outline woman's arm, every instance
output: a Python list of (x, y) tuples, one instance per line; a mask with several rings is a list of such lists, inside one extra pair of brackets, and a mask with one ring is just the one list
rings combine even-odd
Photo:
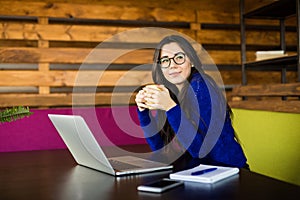
[(200, 148), (203, 141), (203, 135), (198, 133), (196, 128), (195, 127), (187, 117), (183, 111), (181, 110), (179, 105), (178, 105), (173, 108), (167, 112), (167, 117), (170, 124), (176, 134), (176, 136), (183, 147), (188, 150), (188, 151), (192, 156), (193, 157), (198, 157), (199, 155)]
[[(170, 124), (175, 132), (177, 137), (179, 141), (188, 151), (193, 157), (199, 157), (200, 150), (206, 150), (207, 142), (205, 144), (205, 148), (201, 149), (203, 142), (208, 130), (215, 130), (209, 127), (212, 121), (215, 127), (217, 121), (219, 126), (220, 121), (216, 119), (211, 119), (212, 115), (212, 109), (216, 107), (218, 103), (217, 91), (211, 85), (200, 78), (196, 78), (191, 82), (191, 86), (186, 93), (186, 97), (189, 101), (184, 105), (178, 105), (172, 109), (167, 112), (167, 117)], [(187, 113), (183, 111), (183, 106), (185, 106), (184, 110), (187, 110)], [(218, 134), (221, 135), (221, 129)], [(218, 136), (217, 134), (216, 141)]]
[(162, 138), (159, 133), (158, 127), (156, 121), (149, 111), (150, 110), (146, 109), (142, 111), (138, 110), (138, 115), (141, 127), (142, 127), (146, 140), (153, 151), (160, 149), (164, 146), (164, 143)]

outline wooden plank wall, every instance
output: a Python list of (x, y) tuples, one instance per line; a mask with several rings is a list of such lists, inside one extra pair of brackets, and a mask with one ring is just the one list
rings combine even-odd
[[(226, 87), (230, 88), (241, 83), (239, 19), (238, 1), (224, 0), (213, 2), (208, 0), (179, 2), (171, 0), (164, 4), (159, 1), (125, 1), (79, 1), (62, 1), (56, 0), (45, 2), (37, 0), (28, 1), (0, 0), (0, 7), (0, 107), (23, 105), (34, 107), (52, 107), (76, 105), (80, 106), (120, 104), (133, 104), (134, 92), (140, 85), (152, 82), (150, 69), (151, 67), (153, 48), (160, 38), (154, 33), (150, 31), (134, 37), (123, 32), (145, 27), (153, 27), (169, 29), (177, 31), (190, 37), (202, 45), (218, 67)], [(253, 21), (255, 27), (247, 33), (247, 42), (250, 46), (275, 47), (279, 44), (279, 31), (260, 30), (260, 23), (276, 26), (276, 22), (270, 21), (261, 22)], [(280, 82), (280, 72), (250, 72), (247, 80), (257, 83)], [(295, 30), (287, 31), (287, 45), (290, 52), (295, 51), (296, 37)], [(111, 56), (120, 53), (120, 49), (126, 53), (111, 62)], [(113, 42), (104, 42), (120, 33), (124, 33)], [(296, 74), (292, 72), (288, 74), (288, 80), (296, 80)], [(247, 54), (249, 59), (254, 59), (254, 51), (250, 49)], [(99, 43), (102, 49), (94, 49)], [(295, 25), (293, 18), (288, 24)], [(92, 56), (86, 58), (92, 51)], [(215, 73), (208, 68), (208, 72)], [(81, 74), (78, 79), (79, 69)]]
[[(263, 110), (280, 112), (291, 113), (300, 113), (300, 82), (293, 82), (295, 83), (290, 83), (280, 84), (280, 83), (253, 85), (241, 85), (234, 88), (232, 92), (232, 98), (229, 102), (230, 106), (234, 108), (238, 108), (254, 110)], [(243, 101), (242, 98), (247, 98)]]

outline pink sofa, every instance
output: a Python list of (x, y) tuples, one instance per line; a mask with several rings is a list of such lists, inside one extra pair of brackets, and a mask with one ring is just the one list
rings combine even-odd
[(117, 107), (79, 108), (74, 109), (70, 108), (40, 109), (30, 109), (34, 114), (28, 117), (13, 122), (0, 124), (0, 152), (28, 151), (39, 150), (64, 149), (66, 147), (56, 130), (49, 119), (47, 114), (81, 115), (86, 121), (100, 145), (117, 145), (140, 144), (146, 144), (143, 134), (138, 122), (136, 110), (136, 106), (122, 107), (123, 106)]

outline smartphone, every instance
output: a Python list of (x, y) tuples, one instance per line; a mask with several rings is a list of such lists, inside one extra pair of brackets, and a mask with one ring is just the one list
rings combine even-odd
[(173, 180), (165, 178), (158, 181), (153, 182), (148, 184), (138, 186), (137, 188), (139, 191), (152, 192), (157, 193), (161, 193), (167, 190), (174, 188), (178, 186), (183, 185), (183, 182), (181, 181)]

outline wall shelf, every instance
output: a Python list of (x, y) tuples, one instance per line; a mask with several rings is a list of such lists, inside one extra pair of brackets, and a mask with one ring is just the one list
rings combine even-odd
[(278, 1), (274, 1), (274, 2), (254, 10), (244, 14), (244, 17), (247, 18), (266, 19), (283, 19), (291, 16), (296, 14), (296, 5), (295, 7), (296, 1), (294, 0), (280, 0)]
[(292, 70), (298, 72), (298, 81), (300, 81), (300, 75), (299, 52), (299, 42), (300, 38), (299, 33), (299, 29), (297, 27), (297, 36), (298, 40), (297, 47), (297, 54), (269, 59), (257, 61), (247, 61), (246, 56), (246, 36), (245, 32), (246, 30), (246, 26), (245, 19), (268, 19), (279, 20), (280, 24), (280, 50), (286, 51), (285, 33), (286, 29), (285, 22), (286, 19), (292, 16), (296, 16), (297, 20), (297, 26), (299, 27), (299, 5), (299, 0), (278, 0), (266, 5), (246, 13), (244, 11), (244, 0), (240, 0), (240, 11), (241, 33), (241, 50), (242, 72), (242, 85), (246, 85), (247, 83), (246, 71), (251, 69), (252, 70), (258, 67), (260, 68), (265, 67), (266, 71), (268, 71), (271, 69), (278, 70), (282, 70), (282, 83), (286, 83), (286, 70)]
[(248, 69), (252, 69), (257, 67), (261, 67), (265, 66), (267, 71), (268, 66), (272, 67), (272, 69), (276, 70), (281, 69), (283, 65), (289, 68), (289, 70), (297, 71), (297, 64), (296, 66), (297, 59), (297, 55), (292, 55), (290, 56), (286, 56), (275, 58), (270, 59), (266, 59), (258, 61), (249, 62), (245, 63), (245, 68)]

